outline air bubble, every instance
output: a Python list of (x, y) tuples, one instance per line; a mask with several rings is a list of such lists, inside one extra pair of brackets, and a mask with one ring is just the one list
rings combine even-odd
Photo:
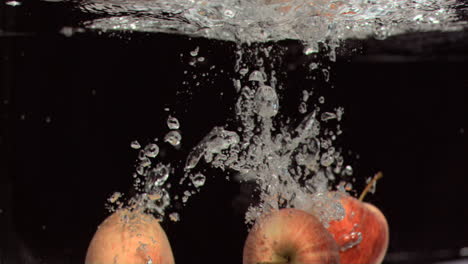
[(268, 86), (262, 86), (260, 87), (259, 87), (255, 95), (255, 99), (256, 113), (261, 116), (266, 118), (275, 116), (278, 112), (279, 102), (278, 103), (278, 98), (276, 92), (272, 87)]
[(174, 117), (170, 116), (169, 116), (167, 120), (167, 125), (169, 129), (174, 130), (179, 129), (180, 125), (178, 119)]
[(307, 112), (307, 104), (305, 102), (301, 102), (299, 105), (298, 109), (299, 113), (304, 114)]
[(150, 160), (146, 157), (140, 161), (139, 166), (143, 167), (143, 168), (151, 166), (151, 160)]
[(114, 203), (120, 198), (122, 194), (119, 192), (114, 192), (111, 197), (108, 198), (108, 200), (110, 203)]
[(140, 166), (137, 166), (136, 170), (137, 174), (142, 175), (144, 175), (145, 171), (145, 167), (138, 165)]
[(320, 162), (322, 166), (326, 167), (331, 166), (334, 161), (334, 157), (333, 156), (328, 154), (329, 153), (324, 153), (321, 157), (321, 158)]
[(353, 174), (353, 168), (349, 165), (347, 165), (344, 170), (345, 171), (343, 171), (345, 175), (350, 176)]
[(179, 132), (177, 131), (171, 131), (167, 133), (164, 139), (164, 141), (169, 143), (170, 144), (174, 146), (178, 146), (180, 143), (182, 138)]
[(195, 188), (197, 188), (203, 186), (205, 184), (206, 178), (203, 174), (199, 173), (196, 174), (190, 177), (190, 178)]
[(335, 111), (336, 113), (336, 117), (338, 121), (342, 121), (341, 120), (344, 113), (344, 108), (342, 107), (338, 107), (338, 109), (337, 107)]
[(307, 102), (309, 98), (310, 94), (308, 91), (304, 90), (302, 92), (302, 100), (303, 102)]
[(327, 112), (325, 112), (321, 114), (321, 120), (323, 121), (327, 121), (333, 119), (335, 119), (337, 117), (335, 113)]
[(351, 232), (351, 233), (343, 235), (344, 236), (340, 237), (340, 241), (342, 241), (342, 243), (340, 246), (340, 251), (342, 251), (342, 252), (352, 248), (361, 243), (362, 239), (363, 239), (362, 234), (361, 232)]
[(249, 81), (257, 81), (261, 83), (267, 82), (266, 81), (267, 77), (266, 74), (260, 71), (254, 70), (249, 76)]
[(180, 217), (178, 213), (174, 212), (175, 213), (171, 213), (169, 216), (169, 219), (174, 222), (178, 222), (180, 219)]
[(241, 74), (243, 76), (247, 74), (248, 72), (248, 68), (243, 68), (239, 70), (239, 74)]
[(9, 5), (14, 7), (19, 6), (22, 4), (21, 2), (17, 1), (8, 1), (4, 3), (7, 5)]
[(159, 148), (156, 144), (152, 143), (146, 146), (144, 150), (145, 155), (150, 158), (155, 158), (159, 153)]
[(169, 176), (170, 172), (168, 167), (161, 164), (155, 168), (149, 170), (147, 173), (148, 182), (155, 186), (162, 186), (167, 180)]
[(228, 17), (229, 18), (233, 18), (235, 16), (235, 12), (231, 10), (227, 9), (224, 11), (224, 16)]
[(197, 56), (199, 51), (199, 47), (198, 46), (195, 48), (196, 49), (192, 51), (191, 50), (190, 55), (193, 57)]
[(136, 149), (140, 149), (141, 147), (140, 143), (136, 140), (132, 141), (130, 145), (132, 147), (130, 148)]
[(322, 69), (322, 72), (324, 76), (325, 81), (328, 82), (329, 82), (330, 74), (328, 70), (326, 69)]
[(325, 98), (322, 96), (319, 97), (319, 102), (320, 104), (324, 104), (325, 102)]
[(316, 63), (312, 63), (309, 65), (309, 69), (312, 70), (314, 70), (319, 68), (319, 65)]

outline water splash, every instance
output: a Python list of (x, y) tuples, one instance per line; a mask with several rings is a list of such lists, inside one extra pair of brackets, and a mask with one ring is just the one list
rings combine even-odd
[(318, 52), (318, 43), (329, 43), (334, 51), (340, 40), (348, 38), (363, 38), (371, 36), (380, 39), (407, 32), (422, 31), (451, 31), (466, 28), (467, 23), (459, 20), (456, 10), (464, 9), (462, 1), (452, 0), (347, 0), (343, 1), (333, 0), (218, 0), (158, 0), (152, 1), (130, 0), (86, 0), (79, 3), (80, 10), (103, 16), (83, 23), (88, 28), (104, 30), (124, 30), (174, 33), (247, 43), (271, 41), (286, 39), (298, 39), (307, 43), (306, 53)]

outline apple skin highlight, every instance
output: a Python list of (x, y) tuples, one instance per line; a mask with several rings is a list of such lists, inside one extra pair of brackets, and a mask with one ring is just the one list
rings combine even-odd
[(301, 210), (290, 208), (273, 211), (265, 215), (260, 217), (250, 231), (244, 245), (243, 256), (243, 264), (273, 263), (304, 264), (336, 264), (340, 263), (339, 257), (339, 248), (333, 238), (320, 221), (316, 217)]
[(138, 211), (131, 211), (124, 209), (117, 211), (104, 220), (94, 235), (87, 250), (85, 264), (145, 264), (149, 263), (158, 264), (174, 264), (174, 260), (170, 244), (164, 231), (159, 224), (158, 220), (152, 216)]
[(385, 256), (388, 247), (389, 239), (389, 230), (387, 220), (380, 210), (371, 204), (363, 202), (357, 199), (347, 195), (343, 195), (340, 199), (346, 213), (344, 219), (340, 221), (331, 221), (328, 230), (333, 236), (340, 248), (340, 264), (378, 264), (382, 262)]

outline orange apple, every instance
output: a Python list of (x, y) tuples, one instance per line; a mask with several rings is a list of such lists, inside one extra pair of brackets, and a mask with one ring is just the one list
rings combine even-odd
[(260, 217), (250, 231), (244, 246), (243, 255), (243, 264), (273, 263), (278, 264), (282, 263), (295, 264), (324, 264), (339, 263), (339, 250), (338, 246), (332, 237), (322, 224), (316, 217), (301, 210), (289, 208), (285, 209), (277, 210)]
[(381, 174), (376, 176), (372, 182), (368, 186), (361, 196), (360, 200), (343, 194), (340, 200), (345, 211), (345, 217), (340, 221), (331, 221), (328, 230), (333, 236), (340, 248), (340, 259), (342, 264), (378, 264), (382, 262), (385, 256), (388, 247), (389, 239), (389, 230), (387, 220), (380, 210), (371, 204), (367, 203), (361, 201), (369, 188), (368, 187), (376, 180), (381, 177)]
[(152, 216), (136, 210), (131, 211), (126, 209), (120, 209), (108, 217), (98, 228), (88, 248), (85, 264), (146, 264), (150, 263), (155, 264), (174, 264), (174, 259), (170, 245), (166, 235), (156, 219)]

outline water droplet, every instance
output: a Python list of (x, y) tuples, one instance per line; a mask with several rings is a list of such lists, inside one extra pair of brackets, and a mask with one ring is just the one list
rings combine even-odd
[(198, 57), (197, 61), (200, 62), (204, 62), (205, 60), (205, 58), (203, 57)]
[(167, 133), (164, 139), (164, 141), (169, 143), (170, 144), (174, 146), (178, 146), (180, 143), (182, 138), (179, 132), (177, 131), (171, 131)]
[(272, 87), (268, 86), (262, 86), (260, 87), (259, 87), (255, 95), (255, 99), (256, 113), (261, 116), (267, 118), (275, 116), (278, 112), (278, 109), (279, 105), (278, 98), (276, 92)]
[(196, 174), (190, 177), (190, 178), (195, 188), (197, 188), (203, 186), (206, 180), (206, 178), (203, 174), (199, 173)]
[(173, 130), (178, 129), (179, 129), (180, 125), (178, 119), (174, 117), (170, 116), (169, 116), (167, 120), (167, 124), (168, 128)]
[(48, 115), (45, 119), (46, 124), (47, 123), (51, 123), (51, 117), (49, 116)]
[(141, 147), (140, 143), (136, 140), (132, 141), (130, 145), (132, 147), (130, 148), (136, 149), (140, 149)]

